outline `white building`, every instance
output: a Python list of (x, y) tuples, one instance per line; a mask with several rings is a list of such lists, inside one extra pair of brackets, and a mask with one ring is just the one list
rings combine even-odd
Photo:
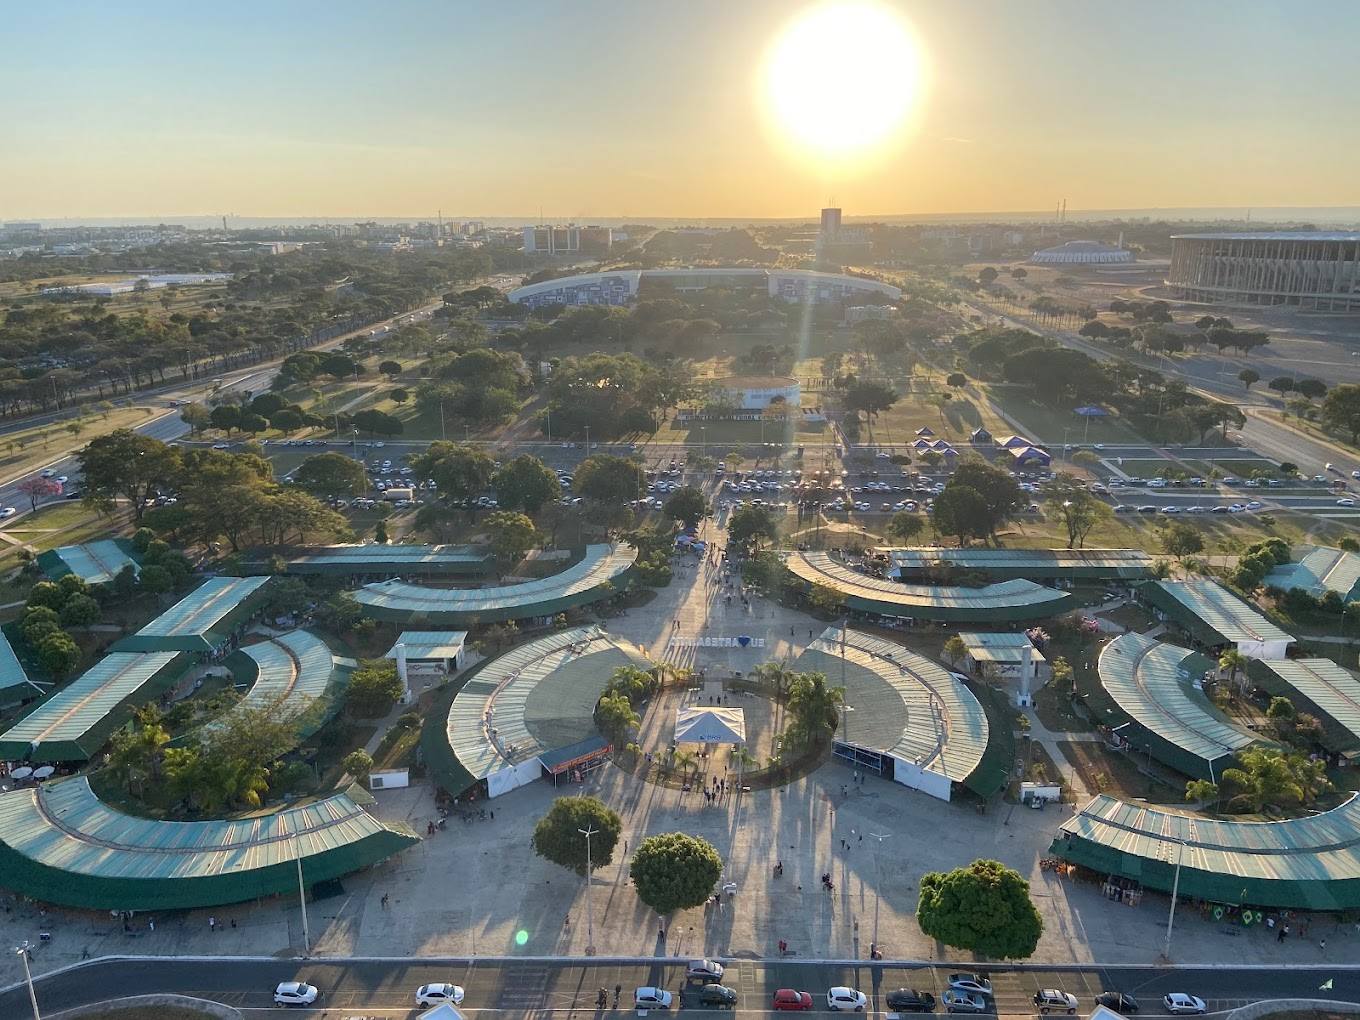
[(774, 402), (781, 401), (789, 408), (799, 408), (801, 401), (801, 387), (799, 381), (791, 377), (754, 376), (750, 377), (732, 377), (716, 380), (714, 386), (724, 391), (726, 403), (736, 410), (762, 410)]

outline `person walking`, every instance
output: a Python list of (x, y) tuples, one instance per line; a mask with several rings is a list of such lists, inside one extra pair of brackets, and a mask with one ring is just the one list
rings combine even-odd
[(1320, 940), (1319, 946), (1320, 950), (1325, 951), (1326, 945), (1326, 941), (1325, 937), (1324, 939)]
[(208, 923), (210, 928), (210, 932), (215, 932), (216, 926), (215, 916), (210, 916)]
[(1289, 930), (1289, 925), (1284, 925), (1280, 927), (1277, 937), (1277, 943), (1283, 942), (1288, 934)]

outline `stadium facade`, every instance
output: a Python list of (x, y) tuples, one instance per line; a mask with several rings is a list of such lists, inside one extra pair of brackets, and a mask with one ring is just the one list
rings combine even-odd
[(1173, 235), (1171, 262), (1165, 281), (1177, 297), (1189, 300), (1250, 305), (1293, 305), (1323, 311), (1346, 311), (1360, 308), (1360, 232), (1271, 232)]
[(770, 298), (794, 302), (811, 301), (815, 303), (860, 298), (868, 294), (878, 294), (894, 301), (901, 299), (901, 289), (878, 281), (839, 274), (810, 271), (755, 268), (700, 268), (688, 269), (628, 270), (578, 275), (549, 280), (516, 289), (508, 294), (509, 301), (535, 307), (552, 304), (577, 305), (624, 305), (639, 295), (640, 290), (654, 290), (659, 294), (696, 292), (709, 289), (724, 289), (742, 291), (764, 291)]

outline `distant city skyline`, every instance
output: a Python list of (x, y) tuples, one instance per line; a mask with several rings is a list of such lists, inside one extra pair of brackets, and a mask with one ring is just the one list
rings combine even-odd
[[(351, 208), (377, 219), (467, 218), (561, 222), (814, 220), (822, 205), (841, 205), (848, 217), (1039, 217), (1066, 198), (1069, 220), (1207, 213), (1271, 221), (1271, 210), (1337, 211), (1335, 222), (1354, 222), (1356, 138), (1347, 128), (1360, 71), (1350, 49), (1360, 33), (1360, 6), (1333, 0), (1297, 5), (1275, 0), (1148, 0), (1133, 6), (1054, 0), (1028, 5), (960, 5), (950, 0), (838, 0), (834, 3), (697, 0), (678, 6), (603, 0), (510, 3), (320, 0), (216, 6), (133, 0), (116, 8), (75, 0), (7, 9), (8, 49), (0, 68), (5, 134), (0, 150), (0, 220), (181, 222), (226, 214), (258, 222), (352, 221)], [(902, 24), (911, 52), (874, 48), (882, 33), (854, 35), (866, 13)], [(851, 151), (815, 151), (847, 142), (881, 129), (883, 141)], [(817, 33), (790, 30), (807, 12), (818, 12)], [(856, 61), (873, 64), (874, 77), (856, 78)], [(847, 34), (826, 33), (844, 13)]]

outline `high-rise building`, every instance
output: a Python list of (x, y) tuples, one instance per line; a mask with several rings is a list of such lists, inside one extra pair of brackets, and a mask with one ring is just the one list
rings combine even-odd
[(820, 240), (822, 244), (834, 243), (841, 229), (842, 210), (838, 208), (823, 208), (821, 211)]
[(612, 231), (609, 227), (569, 225), (543, 225), (523, 228), (524, 250), (530, 252), (555, 254), (585, 251), (590, 253), (599, 254), (609, 251), (612, 241)]

